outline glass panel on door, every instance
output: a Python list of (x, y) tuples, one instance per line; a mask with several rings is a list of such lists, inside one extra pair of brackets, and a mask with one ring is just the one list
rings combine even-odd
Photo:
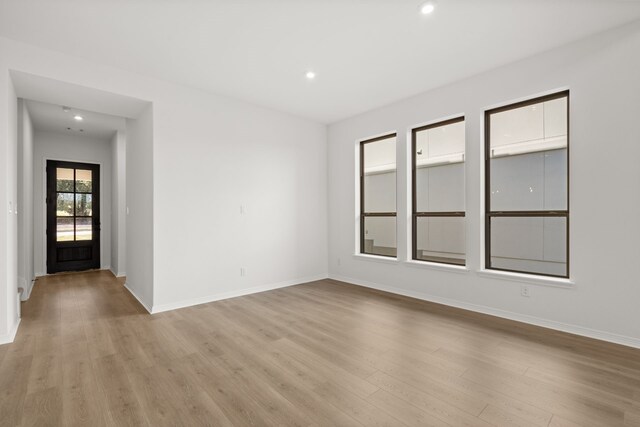
[(82, 241), (93, 240), (93, 226), (92, 222), (93, 212), (93, 199), (92, 191), (93, 179), (92, 170), (63, 168), (56, 168), (56, 214), (57, 218), (56, 225), (57, 230), (56, 240), (60, 242), (69, 241)]

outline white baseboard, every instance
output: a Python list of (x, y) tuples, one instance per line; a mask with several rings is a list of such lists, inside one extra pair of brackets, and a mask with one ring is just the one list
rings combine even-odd
[(19, 317), (13, 328), (8, 334), (0, 336), (0, 345), (12, 343), (15, 339), (21, 319)]
[(24, 292), (21, 297), (21, 301), (27, 301), (30, 297), (32, 291), (35, 284), (35, 279), (36, 281), (35, 277), (26, 287)]
[(205, 296), (159, 305), (153, 305), (152, 314), (198, 305), (221, 300), (262, 292), (291, 286), (325, 279), (329, 276), (326, 273), (319, 275), (285, 281), (272, 284), (262, 285), (244, 289)]
[(420, 292), (401, 289), (396, 287), (376, 283), (342, 276), (338, 275), (330, 274), (329, 278), (340, 281), (418, 299), (489, 315), (547, 328), (572, 334), (600, 340), (635, 348), (640, 348), (640, 339), (630, 337), (570, 324), (540, 318), (485, 306), (473, 304)]
[(126, 272), (115, 272), (113, 268), (109, 268), (109, 269), (114, 276), (118, 278), (126, 277)]
[(152, 315), (152, 311), (132, 289), (128, 286), (128, 283), (125, 283), (124, 286), (134, 297), (146, 310), (148, 312)]

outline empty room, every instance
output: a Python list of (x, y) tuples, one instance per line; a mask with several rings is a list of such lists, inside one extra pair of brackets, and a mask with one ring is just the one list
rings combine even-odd
[(0, 426), (423, 426), (640, 427), (640, 0), (0, 0)]

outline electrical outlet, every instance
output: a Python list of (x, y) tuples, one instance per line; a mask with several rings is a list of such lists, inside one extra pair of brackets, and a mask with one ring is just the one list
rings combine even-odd
[(530, 290), (529, 286), (525, 285), (522, 285), (521, 288), (521, 295), (524, 297), (530, 297)]

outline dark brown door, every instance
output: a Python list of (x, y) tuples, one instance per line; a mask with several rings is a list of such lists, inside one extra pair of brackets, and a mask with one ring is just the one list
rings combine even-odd
[(47, 274), (65, 271), (74, 271), (100, 268), (100, 224), (99, 165), (49, 160), (47, 166)]

